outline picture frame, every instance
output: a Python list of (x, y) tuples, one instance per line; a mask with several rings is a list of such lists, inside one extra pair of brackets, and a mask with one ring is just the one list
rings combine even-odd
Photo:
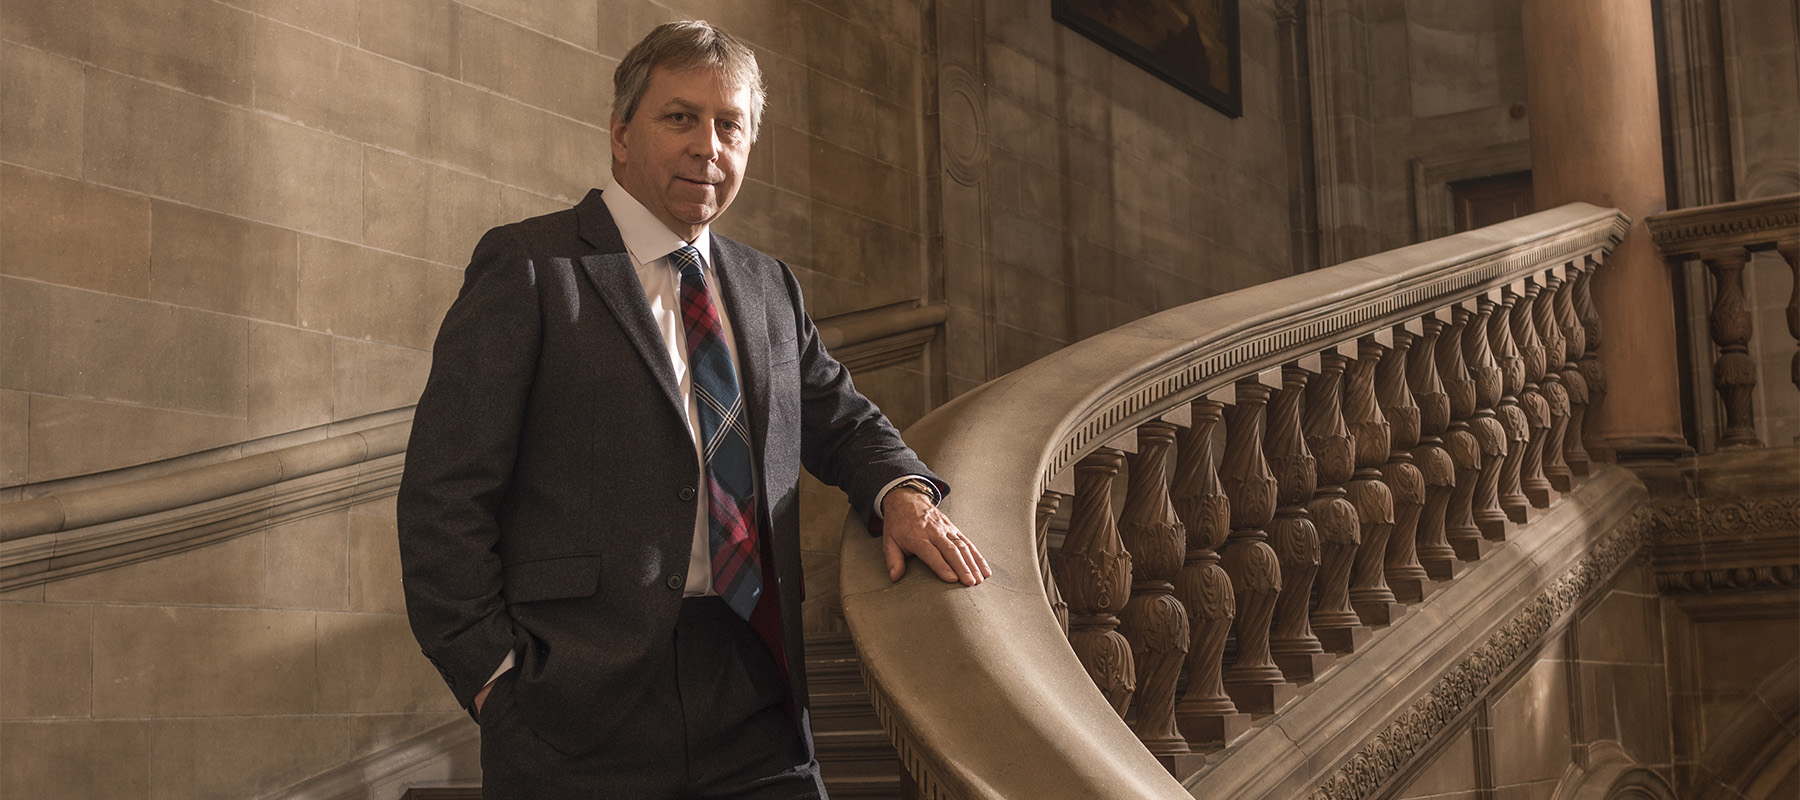
[(1239, 34), (1239, 4), (1237, 0), (1052, 0), (1053, 19), (1233, 119), (1242, 116), (1241, 56)]

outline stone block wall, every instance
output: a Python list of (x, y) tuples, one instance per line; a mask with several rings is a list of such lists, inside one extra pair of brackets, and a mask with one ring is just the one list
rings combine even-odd
[(1243, 116), (1233, 120), (1052, 19), (1048, 0), (986, 0), (940, 3), (936, 9), (938, 169), (926, 190), (940, 206), (943, 293), (951, 308), (946, 370), (952, 396), (1080, 339), (1158, 311), (1290, 274), (1288, 171), (1274, 2), (1241, 3)]
[(413, 642), (403, 612), (391, 497), (358, 504), (162, 558), (0, 595), (0, 796), (10, 798), (244, 798), (260, 796), (464, 716)]
[(1671, 740), (1670, 690), (1662, 631), (1662, 608), (1647, 564), (1631, 563), (1575, 615), (1569, 625), (1474, 709), (1456, 733), (1444, 736), (1445, 744), (1415, 766), (1385, 796), (1410, 800), (1546, 800), (1573, 795), (1573, 790), (1617, 753), (1671, 782), (1675, 780)]

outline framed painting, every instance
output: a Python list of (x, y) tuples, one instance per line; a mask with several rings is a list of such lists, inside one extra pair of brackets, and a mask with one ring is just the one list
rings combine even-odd
[(1242, 115), (1241, 64), (1239, 37), (1239, 5), (1237, 0), (1052, 0), (1052, 18), (1234, 119)]

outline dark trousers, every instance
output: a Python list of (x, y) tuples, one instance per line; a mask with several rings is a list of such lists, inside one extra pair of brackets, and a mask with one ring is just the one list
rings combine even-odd
[(665, 662), (647, 670), (648, 687), (627, 714), (627, 721), (590, 752), (571, 756), (555, 749), (534, 734), (515, 708), (513, 673), (500, 676), (480, 714), (484, 800), (779, 800), (824, 799), (825, 793), (811, 748), (787, 712), (787, 687), (767, 648), (747, 624), (716, 597), (686, 599)]

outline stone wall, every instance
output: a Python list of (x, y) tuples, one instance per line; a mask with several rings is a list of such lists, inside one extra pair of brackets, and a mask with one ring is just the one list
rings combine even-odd
[(1532, 661), (1516, 670), (1506, 685), (1495, 690), (1460, 726), (1460, 732), (1443, 736), (1443, 747), (1408, 772), (1385, 796), (1407, 800), (1473, 800), (1484, 797), (1518, 800), (1574, 796), (1572, 789), (1604, 765), (1604, 754), (1617, 754), (1672, 781), (1671, 722), (1659, 601), (1649, 567), (1641, 562), (1628, 566), (1578, 614), (1562, 635), (1551, 640)]
[(1233, 120), (1052, 19), (1048, 0), (965, 0), (936, 7), (938, 158), (942, 164), (926, 190), (939, 208), (943, 295), (951, 308), (946, 369), (952, 396), (1078, 340), (1150, 313), (1290, 274), (1288, 174), (1274, 1), (1241, 3), (1243, 115)]

